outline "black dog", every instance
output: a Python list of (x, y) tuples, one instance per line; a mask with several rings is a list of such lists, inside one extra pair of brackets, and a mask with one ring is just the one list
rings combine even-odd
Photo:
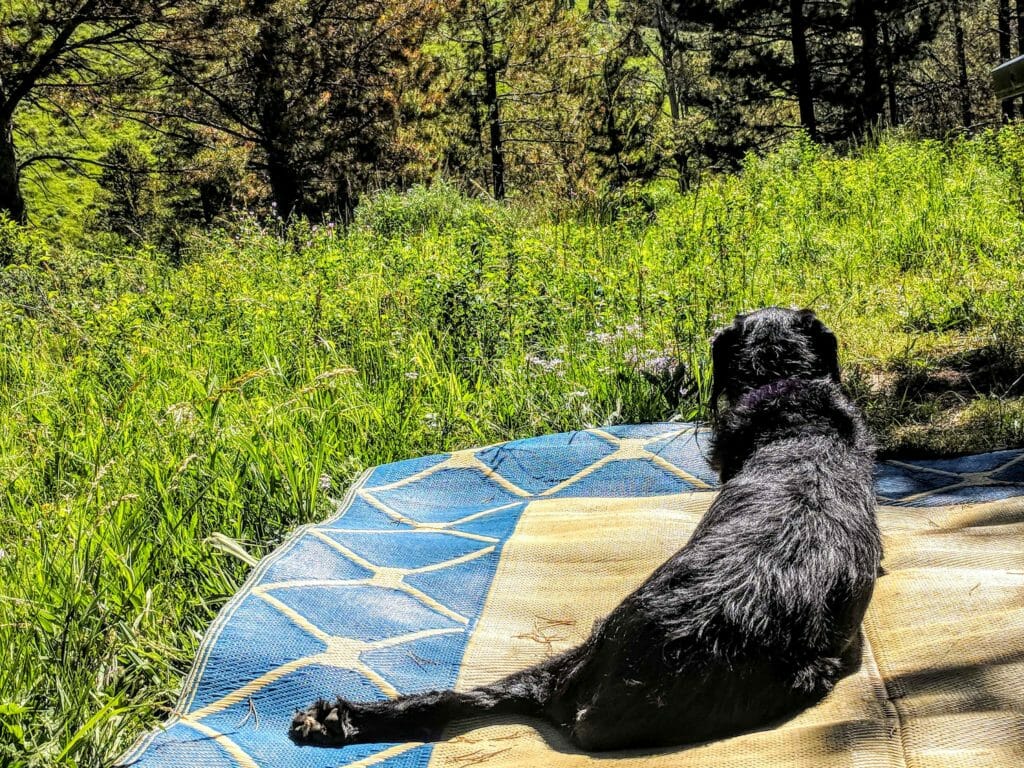
[(464, 692), (428, 692), (375, 703), (322, 700), (294, 717), (290, 734), (296, 742), (338, 747), (347, 743), (431, 740), (448, 722), (489, 712), (546, 717), (585, 750), (673, 745), (735, 734), (789, 715), (823, 697), (859, 657), (859, 627), (872, 593), (881, 555), (872, 484), (873, 451), (862, 418), (840, 390), (836, 338), (811, 312), (770, 308), (739, 316), (713, 339), (713, 400), (724, 395), (729, 407), (718, 416), (712, 454), (724, 484), (687, 544), (601, 622), (581, 646), (488, 686)]

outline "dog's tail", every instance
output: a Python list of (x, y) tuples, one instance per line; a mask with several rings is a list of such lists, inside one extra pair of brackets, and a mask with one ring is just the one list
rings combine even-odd
[(461, 692), (451, 690), (435, 691), (403, 696), (388, 701), (359, 703), (338, 699), (334, 701), (321, 700), (308, 710), (295, 715), (289, 735), (297, 742), (329, 746), (340, 746), (351, 743), (419, 741), (435, 740), (448, 723), (486, 715), (514, 715), (543, 716), (562, 669), (567, 662), (567, 654), (511, 675), (493, 684)]

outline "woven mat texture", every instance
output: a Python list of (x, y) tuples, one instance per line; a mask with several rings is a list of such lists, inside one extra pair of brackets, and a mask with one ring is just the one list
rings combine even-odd
[(490, 681), (583, 641), (592, 626), (685, 541), (714, 496), (715, 476), (706, 463), (708, 433), (685, 424), (652, 424), (559, 434), (377, 467), (361, 476), (329, 520), (300, 530), (275, 553), (265, 558), (210, 628), (175, 711), (162, 727), (142, 739), (120, 762), (147, 768), (362, 767), (412, 768), (629, 766), (893, 768), (1024, 767), (1024, 451), (1008, 451), (948, 460), (881, 463), (876, 477), (887, 574), (879, 580), (866, 620), (863, 664), (821, 703), (780, 726), (707, 744), (669, 750), (585, 755), (546, 725), (495, 721), (453, 729), (441, 743), (354, 745), (338, 750), (294, 746), (285, 735), (294, 710), (327, 693), (363, 701), (434, 688), (465, 688)]

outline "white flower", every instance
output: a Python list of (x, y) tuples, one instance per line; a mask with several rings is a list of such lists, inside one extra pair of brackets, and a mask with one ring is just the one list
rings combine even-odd
[(630, 362), (641, 370), (656, 376), (670, 376), (678, 363), (674, 357), (654, 350), (646, 350), (641, 354), (636, 352), (626, 357)]
[(588, 341), (597, 342), (603, 345), (607, 345), (615, 341), (617, 337), (615, 334), (606, 332), (587, 332), (586, 337)]
[(528, 364), (539, 367), (546, 372), (552, 372), (557, 370), (562, 365), (563, 360), (559, 358), (546, 359), (537, 355), (526, 355), (525, 359)]
[(332, 487), (332, 480), (328, 474), (324, 473), (319, 478), (318, 482), (318, 486), (320, 491), (325, 492), (329, 491)]

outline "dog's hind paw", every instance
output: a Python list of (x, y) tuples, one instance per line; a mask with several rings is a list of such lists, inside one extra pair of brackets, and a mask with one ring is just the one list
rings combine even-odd
[(319, 700), (306, 710), (296, 712), (289, 730), (289, 737), (297, 743), (325, 746), (342, 746), (352, 741), (358, 731), (351, 722), (350, 707), (347, 702), (339, 698), (334, 703), (324, 700)]
[(793, 688), (808, 694), (823, 696), (831, 692), (835, 684), (842, 674), (843, 665), (841, 659), (830, 657), (821, 657), (797, 671), (793, 678)]

